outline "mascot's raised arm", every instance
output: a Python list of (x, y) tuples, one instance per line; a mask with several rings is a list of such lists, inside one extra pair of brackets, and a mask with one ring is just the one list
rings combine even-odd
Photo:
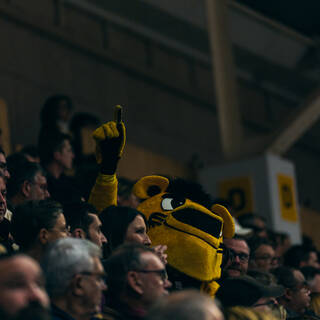
[(116, 176), (116, 171), (118, 163), (123, 153), (126, 140), (126, 131), (125, 126), (122, 120), (122, 107), (118, 105), (115, 109), (115, 121), (111, 121), (104, 124), (98, 128), (93, 132), (93, 137), (96, 142), (96, 158), (97, 162), (100, 167), (100, 171), (90, 195), (89, 199), (89, 203), (93, 204), (99, 212), (108, 206), (117, 204), (117, 186), (118, 184)]

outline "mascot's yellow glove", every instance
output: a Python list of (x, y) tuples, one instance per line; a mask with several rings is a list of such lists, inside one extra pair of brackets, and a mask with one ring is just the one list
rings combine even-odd
[(108, 122), (94, 131), (93, 136), (96, 142), (96, 156), (97, 162), (100, 166), (100, 172), (96, 180), (96, 182), (91, 192), (89, 199), (89, 203), (93, 204), (100, 213), (105, 208), (111, 205), (117, 205), (117, 187), (118, 183), (116, 177), (116, 171), (118, 162), (122, 155), (124, 149), (126, 137), (126, 132), (124, 124), (121, 119), (122, 107), (120, 106), (116, 106), (115, 111), (115, 121)]
[(109, 175), (113, 175), (116, 171), (119, 159), (121, 158), (125, 146), (126, 136), (126, 131), (125, 126), (121, 118), (122, 111), (122, 107), (118, 105), (115, 110), (115, 121), (111, 121), (104, 124), (97, 129), (93, 133), (93, 137), (96, 142), (96, 158), (97, 162), (100, 166), (100, 170), (102, 174)]

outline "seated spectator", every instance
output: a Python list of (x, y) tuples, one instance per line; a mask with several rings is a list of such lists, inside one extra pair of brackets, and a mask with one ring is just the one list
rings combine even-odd
[(287, 319), (301, 317), (308, 314), (308, 310), (307, 309), (310, 305), (310, 291), (303, 275), (299, 270), (291, 268), (285, 267), (280, 267), (275, 269), (273, 273), (276, 276), (278, 284), (279, 284), (286, 288), (284, 294), (278, 298), (278, 302), (286, 308), (287, 314)]
[(45, 320), (45, 319), (49, 320), (49, 299), (44, 287), (44, 281), (41, 269), (37, 262), (30, 257), (20, 254), (16, 254), (14, 255), (4, 255), (0, 256), (0, 316), (1, 320)]
[(226, 308), (237, 306), (251, 307), (261, 311), (267, 311), (271, 312), (270, 306), (277, 303), (276, 298), (282, 295), (284, 291), (284, 287), (272, 284), (267, 285), (260, 282), (249, 276), (241, 276), (239, 277), (229, 278), (225, 279), (222, 286), (218, 290), (216, 296), (222, 304), (223, 307)]
[[(6, 184), (6, 183), (10, 177), (10, 174), (7, 165), (6, 156), (4, 150), (3, 150), (0, 145), (0, 174), (3, 178), (4, 180), (4, 184)], [(12, 213), (8, 208), (6, 209), (5, 218), (10, 221), (11, 219)]]
[(6, 181), (10, 178), (10, 174), (8, 170), (7, 165), (6, 156), (4, 150), (3, 150), (0, 145), (0, 173), (3, 177), (4, 176), (5, 181)]
[(300, 270), (304, 276), (306, 280), (311, 293), (320, 293), (320, 269), (310, 266), (305, 266), (307, 267), (302, 267)]
[(302, 267), (309, 266), (316, 267), (314, 268), (319, 268), (319, 264), (316, 249), (310, 247), (299, 245), (295, 245), (290, 248), (287, 251), (284, 256), (284, 265), (289, 267), (298, 269)]
[(275, 251), (275, 254), (278, 259), (279, 264), (283, 265), (283, 256), (286, 252), (291, 246), (291, 241), (289, 235), (285, 233), (277, 232), (269, 230), (268, 231), (268, 238), (272, 245)]
[(73, 319), (78, 320), (89, 320), (100, 311), (102, 298), (102, 291), (106, 289), (104, 271), (100, 261), (101, 253), (100, 248), (91, 242), (83, 239), (66, 238), (58, 240), (51, 245), (43, 258), (42, 265), (46, 280), (47, 291), (51, 300), (52, 308), (53, 320), (69, 320)]
[(11, 251), (11, 241), (9, 237), (10, 227), (10, 223), (8, 219), (6, 218), (7, 212), (8, 214), (7, 207), (6, 195), (7, 193), (6, 188), (5, 177), (0, 172), (0, 253), (5, 253), (3, 252)]
[(133, 187), (135, 183), (135, 182), (125, 178), (118, 178), (118, 199), (117, 201), (118, 205), (122, 206), (126, 206), (131, 207), (136, 209), (139, 204), (139, 200), (132, 192)]
[(75, 238), (86, 239), (94, 243), (101, 248), (103, 244), (107, 243), (107, 240), (103, 233), (101, 229), (102, 224), (97, 214), (97, 210), (91, 205), (87, 203), (83, 202), (74, 203), (68, 204), (63, 207), (63, 211), (66, 219), (67, 224), (70, 228), (71, 236)]
[(130, 244), (122, 246), (115, 250), (105, 263), (105, 270), (108, 275), (107, 282), (108, 287), (107, 298), (107, 306), (105, 306), (103, 312), (105, 317), (131, 319), (144, 319), (149, 308), (162, 297), (168, 295), (168, 289), (172, 286), (167, 277), (165, 266), (157, 255), (151, 249), (139, 244)]
[(223, 320), (224, 316), (212, 299), (194, 290), (185, 290), (187, 291), (176, 292), (167, 297), (168, 298), (163, 299), (152, 308), (148, 314), (147, 320), (169, 320), (173, 319), (178, 320)]
[(62, 204), (79, 201), (82, 200), (81, 188), (77, 185), (74, 178), (65, 174), (66, 171), (73, 169), (73, 164), (74, 154), (71, 146), (70, 137), (64, 134), (59, 133), (53, 136), (47, 135), (40, 137), (39, 146), (40, 157), (42, 166), (47, 170), (48, 189), (52, 198)]
[(223, 269), (222, 278), (229, 277), (235, 277), (247, 274), (248, 265), (250, 254), (250, 250), (245, 239), (239, 236), (235, 236), (234, 238), (228, 239), (224, 239), (224, 246), (228, 249), (229, 255), (228, 261)]
[(278, 266), (278, 260), (276, 256), (275, 257), (275, 252), (271, 244), (267, 239), (259, 237), (253, 237), (248, 240), (248, 244), (250, 248), (250, 252), (249, 269), (259, 270), (268, 272)]
[(8, 164), (10, 168), (12, 173), (7, 185), (8, 199), (13, 208), (27, 201), (34, 200), (43, 200), (49, 198), (50, 195), (47, 189), (47, 180), (44, 171), (39, 164), (30, 162), (26, 160), (21, 160), (15, 163), (11, 163), (8, 159)]
[(58, 203), (51, 200), (42, 200), (40, 201), (29, 201), (17, 207), (13, 215), (11, 223), (11, 229), (15, 242), (19, 245), (21, 250), (31, 256), (36, 260), (40, 261), (43, 254), (46, 249), (48, 244), (60, 238), (67, 237), (69, 234), (64, 215), (63, 216), (62, 206)]
[(266, 223), (264, 218), (256, 214), (252, 213), (248, 213), (242, 215), (238, 217), (237, 218), (242, 227), (249, 228), (253, 230), (255, 235), (259, 237), (266, 238), (267, 238), (267, 234)]

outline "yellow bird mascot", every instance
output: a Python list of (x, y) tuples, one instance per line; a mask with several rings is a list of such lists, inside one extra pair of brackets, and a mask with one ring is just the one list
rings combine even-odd
[[(202, 189), (200, 185), (180, 179), (170, 180), (162, 176), (147, 176), (140, 179), (133, 188), (133, 192), (141, 201), (138, 210), (143, 213), (148, 221), (149, 227), (148, 233), (153, 245), (167, 245), (169, 279), (173, 282), (174, 288), (179, 289), (190, 287), (198, 288), (213, 297), (219, 287), (216, 281), (220, 278), (223, 253), (223, 238), (232, 238), (234, 234), (234, 225), (233, 220), (227, 209), (219, 204), (211, 205), (210, 197)], [(115, 173), (116, 165), (122, 154), (125, 142), (125, 126), (118, 116), (118, 122), (109, 122), (97, 129), (94, 133), (94, 137), (97, 143), (97, 159), (101, 166), (101, 170), (91, 194), (89, 201), (97, 207), (100, 211), (109, 205), (116, 203), (117, 181)], [(109, 157), (108, 161), (104, 161), (103, 157)]]

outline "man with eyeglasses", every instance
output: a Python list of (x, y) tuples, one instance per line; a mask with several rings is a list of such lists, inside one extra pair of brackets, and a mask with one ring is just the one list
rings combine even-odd
[(52, 303), (52, 310), (53, 320), (90, 320), (100, 311), (102, 298), (102, 292), (107, 289), (104, 281), (105, 275), (103, 267), (100, 261), (101, 255), (101, 251), (99, 247), (88, 240), (71, 238), (60, 239), (53, 243), (48, 249), (42, 261), (42, 265), (46, 280), (47, 291)]
[(240, 236), (236, 236), (231, 239), (224, 239), (224, 244), (228, 252), (228, 261), (223, 269), (222, 278), (231, 277), (237, 277), (246, 274), (248, 269), (248, 264), (249, 260), (250, 250), (245, 239)]
[(249, 269), (256, 270), (264, 271), (265, 272), (269, 272), (273, 269), (278, 268), (278, 259), (275, 254), (275, 251), (270, 242), (266, 239), (258, 237), (252, 237), (248, 242), (250, 249), (251, 255), (250, 253)]
[(284, 306), (287, 312), (287, 319), (300, 317), (304, 315), (309, 315), (316, 316), (308, 310), (310, 303), (310, 291), (306, 281), (303, 275), (299, 270), (287, 267), (280, 267), (275, 269), (273, 273), (276, 276), (278, 283), (285, 287), (285, 291), (283, 295), (278, 299), (279, 303)]
[(107, 304), (104, 308), (103, 313), (105, 319), (143, 319), (150, 307), (162, 297), (168, 295), (168, 290), (171, 286), (171, 282), (168, 279), (164, 264), (151, 248), (137, 244), (128, 244), (120, 247), (114, 251), (110, 257), (105, 263), (105, 269), (108, 276), (107, 281), (108, 288), (107, 295)]

